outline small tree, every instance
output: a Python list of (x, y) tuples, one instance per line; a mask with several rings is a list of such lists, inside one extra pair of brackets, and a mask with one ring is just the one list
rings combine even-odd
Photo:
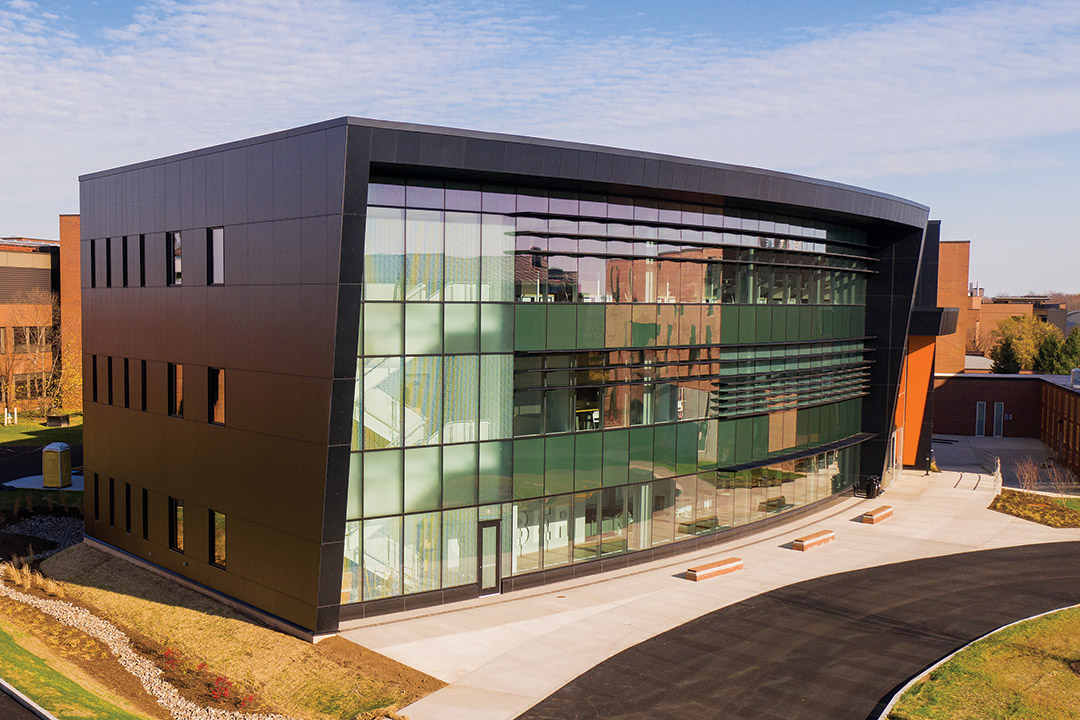
[(13, 330), (13, 344), (23, 347), (22, 359), (16, 361), (36, 382), (32, 384), (38, 391), (38, 409), (43, 417), (51, 408), (56, 382), (53, 374), (58, 365), (59, 327), (59, 297), (54, 293), (37, 288), (21, 294), (12, 317), (17, 327)]
[(988, 337), (979, 334), (977, 328), (970, 328), (968, 331), (965, 346), (965, 354), (972, 355), (987, 356), (991, 349), (991, 343)]
[(1046, 480), (1051, 489), (1057, 496), (1056, 501), (1063, 506), (1067, 505), (1068, 499), (1067, 494), (1074, 483), (1074, 479), (1069, 471), (1056, 463), (1051, 461), (1046, 469)]
[(1041, 344), (1046, 337), (1052, 335), (1061, 340), (1061, 331), (1055, 326), (1030, 315), (1026, 316), (1019, 315), (1003, 319), (997, 325), (992, 334), (996, 344), (1000, 344), (1004, 340), (1011, 340), (1015, 352), (1018, 357), (1021, 369), (1029, 370), (1033, 368), (1035, 357)]
[(1021, 363), (1013, 342), (1010, 338), (1006, 338), (997, 343), (991, 353), (992, 362), (991, 373), (1015, 374), (1020, 372), (1021, 367)]
[(1067, 368), (1066, 372), (1070, 371), (1074, 368), (1080, 367), (1080, 327), (1074, 327), (1065, 339), (1062, 350), (1063, 361)]
[(1027, 457), (1021, 460), (1016, 461), (1014, 465), (1020, 488), (1026, 492), (1031, 492), (1037, 489), (1039, 471), (1038, 466), (1031, 457)]
[(1052, 334), (1044, 337), (1040, 343), (1031, 368), (1035, 373), (1060, 375), (1069, 373), (1069, 368), (1064, 355), (1064, 346), (1062, 340), (1057, 336)]

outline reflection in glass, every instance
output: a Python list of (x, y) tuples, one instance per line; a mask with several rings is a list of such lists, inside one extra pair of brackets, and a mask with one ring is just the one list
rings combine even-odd
[(404, 537), (402, 578), (404, 594), (430, 591), (439, 589), (441, 578), (441, 512), (433, 512), (417, 515), (406, 515), (404, 519)]
[(368, 209), (364, 256), (364, 300), (404, 300), (404, 211), (400, 209), (372, 207)]
[(365, 601), (394, 596), (401, 594), (401, 539), (402, 517), (389, 517), (363, 521), (363, 597)]
[(544, 568), (550, 568), (570, 563), (570, 541), (572, 496), (568, 495), (553, 497), (547, 497), (544, 501)]
[(534, 571), (540, 569), (540, 533), (542, 500), (519, 501), (512, 505), (511, 552), (511, 573), (516, 574)]
[(363, 449), (368, 450), (402, 446), (402, 362), (400, 357), (364, 358), (363, 365)]
[(442, 587), (447, 588), (471, 584), (477, 582), (477, 508), (464, 508), (444, 511), (442, 519), (443, 536), (442, 549)]
[(405, 274), (405, 299), (412, 301), (433, 301), (442, 299), (443, 281), (443, 213), (436, 211), (406, 209), (405, 230), (406, 263)]
[(346, 522), (342, 573), (341, 604), (360, 602), (361, 598), (361, 523), (357, 521)]
[(479, 385), (479, 357), (474, 355), (454, 355), (444, 357), (445, 377), (443, 443), (474, 441), (478, 439)]
[(409, 446), (439, 444), (442, 419), (442, 357), (408, 357), (405, 362), (404, 385), (404, 445)]
[(585, 492), (573, 495), (573, 544), (574, 548), (573, 555), (574, 563), (596, 559), (600, 556), (601, 536), (601, 528), (599, 512), (599, 504), (601, 491)]
[(445, 239), (445, 300), (450, 301), (474, 301), (479, 299), (480, 262), (481, 252), (481, 215), (473, 213), (447, 212), (446, 216)]

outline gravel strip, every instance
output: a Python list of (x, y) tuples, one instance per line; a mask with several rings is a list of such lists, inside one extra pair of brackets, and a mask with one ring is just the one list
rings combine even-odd
[(55, 549), (36, 555), (36, 559), (43, 559), (83, 541), (84, 523), (81, 518), (39, 514), (4, 527), (5, 531), (48, 540), (58, 544)]
[(211, 708), (202, 708), (182, 697), (175, 687), (163, 679), (161, 669), (132, 649), (129, 638), (113, 624), (94, 615), (85, 609), (61, 600), (40, 598), (20, 592), (0, 580), (0, 594), (16, 601), (36, 608), (55, 618), (62, 623), (82, 631), (104, 643), (123, 667), (135, 677), (158, 703), (177, 720), (292, 720), (285, 716), (274, 714), (250, 714)]

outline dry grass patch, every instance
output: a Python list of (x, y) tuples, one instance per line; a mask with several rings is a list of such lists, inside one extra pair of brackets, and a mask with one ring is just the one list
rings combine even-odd
[(1080, 527), (1080, 500), (1073, 498), (1061, 498), (1005, 489), (995, 498), (988, 508), (996, 511), (1056, 528), (1073, 528)]
[(1080, 705), (1080, 609), (1073, 608), (1016, 625), (975, 643), (932, 672), (927, 679), (915, 685), (905, 693), (889, 715), (889, 720), (955, 720), (982, 718), (1011, 718), (1015, 720), (1061, 720), (1078, 717)]
[(69, 599), (73, 598), (128, 632), (134, 641), (151, 653), (169, 648), (191, 666), (205, 663), (205, 670), (251, 691), (259, 708), (308, 720), (351, 720), (361, 714), (382, 708), (395, 710), (444, 686), (441, 681), (342, 639), (333, 639), (314, 645), (259, 625), (223, 604), (116, 557), (82, 544), (71, 547), (41, 563), (44, 572), (63, 583)]

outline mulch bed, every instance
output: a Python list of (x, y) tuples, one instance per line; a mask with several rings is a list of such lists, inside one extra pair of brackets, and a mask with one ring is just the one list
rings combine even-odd
[(1063, 506), (1057, 498), (1005, 489), (990, 504), (989, 509), (1055, 528), (1080, 528), (1080, 511)]

